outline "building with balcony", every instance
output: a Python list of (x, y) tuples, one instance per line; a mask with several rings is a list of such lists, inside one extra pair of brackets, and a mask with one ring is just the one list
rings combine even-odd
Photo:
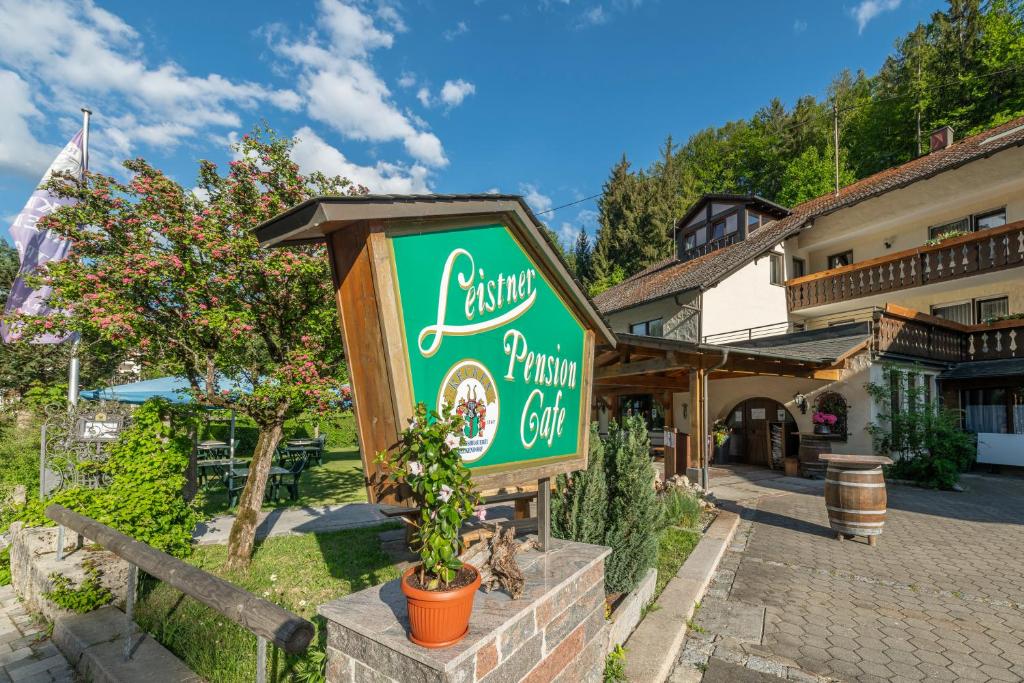
[[(951, 129), (937, 131), (929, 154), (790, 209), (756, 196), (714, 194), (703, 197), (674, 225), (676, 253), (595, 298), (615, 331), (632, 342), (632, 358), (620, 357), (595, 375), (596, 391), (605, 391), (612, 415), (624, 405), (661, 416), (681, 431), (697, 433), (694, 412), (705, 413), (704, 431), (717, 419), (731, 426), (730, 445), (716, 453), (717, 461), (772, 462), (773, 431), (783, 430), (783, 442), (793, 444), (815, 431), (809, 417), (818, 407), (840, 407), (844, 413), (829, 446), (836, 452), (869, 453), (873, 448), (867, 426), (878, 421), (883, 408), (870, 399), (864, 385), (881, 382), (895, 368), (904, 387), (916, 387), (933, 400), (962, 411), (964, 428), (979, 434), (979, 461), (1024, 466), (1024, 124), (1024, 117), (953, 143)], [(673, 372), (632, 374), (626, 366), (672, 355), (695, 362), (688, 373), (677, 363)], [(752, 371), (709, 367), (726, 355), (732, 364), (760, 359)], [(702, 395), (692, 385), (693, 371), (704, 372), (711, 381)], [(899, 391), (888, 408), (899, 408)]]

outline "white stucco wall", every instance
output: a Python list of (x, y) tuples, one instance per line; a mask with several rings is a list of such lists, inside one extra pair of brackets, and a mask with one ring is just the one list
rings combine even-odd
[(606, 317), (613, 331), (617, 333), (629, 333), (630, 325), (660, 318), (663, 322), (663, 336), (667, 338), (680, 339), (695, 338), (697, 327), (697, 313), (683, 306), (697, 307), (696, 295), (690, 293), (667, 297), (651, 303), (608, 314)]
[[(705, 291), (703, 298), (703, 337), (748, 328), (787, 322), (786, 291), (784, 286), (770, 284), (770, 259), (767, 254), (741, 268), (714, 287)], [(783, 254), (782, 247), (776, 247), (776, 253)]]
[[(837, 453), (870, 454), (874, 452), (871, 438), (866, 429), (872, 419), (873, 408), (865, 387), (869, 381), (870, 363), (865, 353), (851, 359), (850, 368), (838, 382), (795, 378), (764, 376), (713, 380), (709, 383), (708, 396), (710, 417), (712, 421), (725, 418), (736, 405), (747, 399), (763, 397), (775, 400), (783, 404), (795, 418), (800, 432), (809, 433), (813, 431), (812, 414), (815, 401), (818, 395), (826, 391), (836, 391), (846, 399), (849, 406), (848, 417), (849, 438), (846, 442), (833, 442), (833, 451)], [(794, 397), (798, 392), (807, 397), (808, 409), (803, 414), (795, 404)]]

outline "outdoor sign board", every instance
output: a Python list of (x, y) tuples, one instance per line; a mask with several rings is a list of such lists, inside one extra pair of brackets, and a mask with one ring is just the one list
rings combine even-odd
[(465, 419), (463, 461), (471, 470), (478, 489), (483, 491), (546, 482), (557, 474), (585, 468), (589, 433), (592, 369), (596, 337), (614, 347), (615, 337), (542, 235), (541, 225), (518, 196), (501, 195), (316, 197), (257, 227), (256, 235), (264, 246), (326, 242), (331, 262), (370, 501), (405, 503), (401, 489), (387, 483), (375, 454), (394, 447), (420, 401), (435, 411), (455, 411)]
[(491, 224), (390, 235), (398, 305), (412, 398), (439, 412), (458, 413), (465, 421), (462, 455), (465, 465), (479, 472), (510, 470), (523, 463), (537, 464), (577, 457), (581, 448), (581, 416), (586, 415), (589, 396), (582, 390), (587, 367), (586, 329), (559, 297), (544, 272), (534, 262), (505, 225)]

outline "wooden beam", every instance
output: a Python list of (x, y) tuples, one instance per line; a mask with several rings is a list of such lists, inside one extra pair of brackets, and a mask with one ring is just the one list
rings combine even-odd
[(644, 375), (642, 376), (614, 377), (599, 379), (595, 384), (596, 387), (602, 387), (635, 386), (655, 388), (686, 390), (689, 385), (688, 377), (675, 377), (655, 375), (653, 376)]
[(614, 351), (606, 351), (599, 354), (595, 359), (595, 367), (598, 368), (609, 365), (619, 360), (620, 356), (620, 352), (612, 350)]
[(624, 363), (597, 369), (594, 375), (596, 380), (609, 378), (661, 373), (692, 368), (700, 366), (700, 354), (693, 358), (688, 355), (675, 352), (667, 352), (663, 357)]

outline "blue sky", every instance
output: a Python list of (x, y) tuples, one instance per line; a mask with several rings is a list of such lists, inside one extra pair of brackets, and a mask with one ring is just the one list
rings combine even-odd
[[(805, 93), (822, 96), (831, 78), (842, 68), (876, 70), (896, 39), (944, 4), (936, 0), (816, 0), (696, 2), (661, 0), (319, 0), (155, 3), (115, 0), (0, 0), (0, 221), (11, 222), (60, 146), (80, 127), (80, 106), (93, 108), (92, 169), (115, 173), (119, 159), (143, 155), (187, 186), (195, 180), (196, 159), (229, 160), (228, 143), (263, 119), (282, 133), (301, 137), (294, 156), (305, 169), (345, 174), (381, 192), (504, 192), (524, 194), (538, 212), (598, 193), (612, 164), (625, 152), (637, 166), (650, 164), (668, 133), (680, 142), (699, 129), (750, 115), (776, 95), (788, 105)], [(595, 202), (591, 200), (541, 216), (565, 236), (581, 227), (594, 232)]]

